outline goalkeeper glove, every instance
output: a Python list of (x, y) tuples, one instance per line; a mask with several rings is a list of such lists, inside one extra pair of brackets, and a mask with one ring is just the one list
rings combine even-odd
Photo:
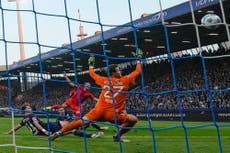
[(140, 49), (139, 48), (136, 52), (132, 52), (133, 57), (134, 56), (138, 56), (136, 57), (141, 58), (143, 57), (143, 51)]
[(90, 56), (88, 60), (88, 65), (90, 66), (94, 66), (95, 62), (95, 57), (94, 56)]

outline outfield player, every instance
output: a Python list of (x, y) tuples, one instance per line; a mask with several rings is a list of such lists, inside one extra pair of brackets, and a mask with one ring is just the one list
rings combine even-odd
[[(48, 135), (57, 131), (62, 127), (60, 122), (59, 121), (55, 122), (45, 123), (40, 120), (33, 112), (32, 108), (29, 103), (25, 103), (22, 107), (22, 111), (23, 110), (25, 111), (24, 116), (24, 117), (21, 122), (12, 129), (6, 133), (11, 134), (14, 132), (12, 131), (16, 131), (22, 127), (25, 126), (31, 131), (33, 135)], [(48, 131), (48, 127), (49, 125), (49, 129)]]
[[(89, 82), (85, 82), (84, 85), (84, 87), (79, 86), (71, 82), (71, 81), (66, 74), (65, 72), (64, 75), (64, 76), (66, 80), (73, 89), (70, 93), (70, 98), (65, 101), (62, 105), (58, 104), (54, 105), (50, 107), (47, 107), (47, 109), (57, 109), (61, 107), (65, 108), (70, 107), (75, 117), (79, 118), (80, 116), (80, 110), (83, 110), (84, 107), (83, 104), (86, 99), (89, 98), (95, 101), (99, 100), (89, 91), (91, 87), (91, 84)], [(95, 124), (91, 124), (92, 126), (98, 130), (106, 130), (109, 128), (105, 126), (103, 127), (101, 127)]]
[(89, 91), (91, 87), (90, 83), (89, 82), (85, 82), (83, 87), (71, 82), (71, 81), (66, 74), (65, 72), (64, 75), (64, 76), (66, 80), (73, 89), (70, 93), (70, 98), (69, 98), (61, 105), (57, 104), (50, 107), (47, 107), (47, 109), (56, 109), (61, 107), (65, 108), (67, 107), (71, 108), (71, 109), (73, 113), (76, 117), (80, 117), (80, 111), (83, 107), (83, 104), (86, 99), (89, 98), (95, 101), (99, 100)]
[[(119, 67), (115, 65), (110, 68), (110, 73), (111, 73), (109, 78), (107, 77), (101, 76), (95, 73), (93, 65), (94, 65), (95, 59), (94, 57), (90, 57), (88, 61), (89, 65), (89, 74), (102, 89), (99, 99), (95, 107), (83, 117), (83, 120), (79, 119), (80, 120), (75, 120), (65, 126), (59, 131), (51, 135), (51, 140), (53, 140), (65, 133), (71, 130), (82, 126), (84, 119), (84, 123), (88, 121), (93, 121), (104, 120), (112, 123), (116, 122), (123, 127), (113, 138), (114, 141), (119, 141), (123, 142), (121, 136), (130, 130), (130, 127), (132, 127), (138, 122), (138, 118), (135, 116), (127, 113), (123, 111), (125, 102), (126, 96), (125, 92), (128, 91), (129, 86), (135, 81), (136, 77), (140, 74), (141, 70), (141, 66), (140, 61), (137, 61), (136, 68), (133, 72), (128, 75), (122, 76), (121, 71)], [(137, 54), (142, 55), (141, 51)]]
[[(70, 116), (66, 119), (61, 116), (63, 115), (62, 113), (64, 112), (66, 116), (66, 114), (62, 109), (61, 107), (58, 111), (60, 114), (58, 115), (60, 115), (55, 122), (51, 122), (45, 123), (38, 118), (33, 112), (32, 108), (29, 103), (26, 103), (22, 106), (22, 110), (25, 110), (24, 117), (21, 122), (9, 131), (8, 130), (7, 134), (12, 134), (14, 130), (15, 132), (21, 128), (21, 127), (25, 126), (30, 130), (33, 135), (44, 135), (48, 136), (48, 135), (58, 131), (59, 130), (68, 123), (70, 122)], [(91, 134), (84, 133), (81, 131), (75, 129), (69, 132), (72, 133), (75, 135), (83, 137), (84, 136), (91, 138), (95, 138), (98, 137), (103, 136), (103, 132), (99, 132)]]

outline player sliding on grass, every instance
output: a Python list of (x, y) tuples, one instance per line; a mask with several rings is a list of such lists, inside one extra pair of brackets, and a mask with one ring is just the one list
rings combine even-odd
[[(73, 89), (70, 93), (70, 98), (65, 101), (62, 105), (58, 104), (51, 106), (45, 108), (48, 109), (58, 109), (62, 107), (63, 108), (67, 108), (67, 107), (71, 108), (72, 112), (73, 113), (75, 117), (79, 119), (81, 114), (80, 114), (84, 107), (84, 104), (83, 104), (86, 99), (89, 98), (95, 101), (99, 100), (90, 92), (91, 85), (89, 82), (85, 82), (83, 87), (73, 83), (71, 81), (66, 74), (65, 72), (64, 75), (64, 76), (66, 80)], [(109, 128), (105, 126), (103, 127), (101, 127), (93, 123), (91, 125), (98, 130), (106, 130)]]
[[(95, 58), (91, 56), (88, 60), (89, 68), (89, 74), (102, 89), (99, 99), (95, 107), (83, 117), (83, 119), (75, 120), (65, 126), (59, 131), (51, 135), (51, 140), (53, 140), (64, 134), (64, 133), (76, 128), (82, 126), (84, 120), (84, 123), (88, 123), (89, 121), (93, 121), (104, 120), (112, 123), (116, 123), (116, 119), (118, 124), (122, 126), (120, 130), (113, 138), (114, 141), (119, 141), (123, 142), (124, 140), (121, 139), (121, 136), (130, 130), (130, 127), (132, 127), (138, 122), (138, 118), (135, 116), (127, 113), (123, 111), (126, 98), (125, 92), (128, 91), (129, 86), (135, 81), (136, 77), (140, 74), (141, 70), (141, 65), (140, 61), (137, 61), (136, 68), (133, 72), (128, 75), (122, 76), (120, 68), (114, 64), (110, 69), (110, 77), (106, 77), (98, 75), (94, 72), (94, 68)], [(142, 55), (142, 51), (138, 49), (138, 55), (141, 59)]]
[[(60, 117), (54, 122), (50, 122), (46, 123), (40, 120), (33, 112), (32, 108), (29, 103), (25, 103), (22, 107), (22, 110), (25, 110), (24, 117), (21, 122), (9, 131), (8, 130), (7, 134), (12, 134), (14, 130), (15, 132), (24, 126), (25, 126), (30, 130), (33, 135), (41, 135), (48, 136), (48, 135), (58, 131), (59, 130), (68, 123), (70, 122), (69, 119), (71, 118), (61, 118), (62, 113), (66, 113), (63, 110), (59, 109), (58, 110)], [(94, 138), (103, 136), (103, 134), (102, 132), (98, 132), (91, 134), (84, 133), (83, 131), (78, 131), (80, 130), (73, 129), (73, 130), (68, 133), (73, 133), (74, 135), (83, 137), (84, 136), (91, 138)]]

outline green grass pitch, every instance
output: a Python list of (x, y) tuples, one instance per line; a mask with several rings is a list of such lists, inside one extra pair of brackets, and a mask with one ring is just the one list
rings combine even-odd
[[(110, 126), (109, 130), (103, 132), (105, 133), (104, 137), (95, 139), (86, 139), (86, 142), (84, 142), (84, 138), (77, 137), (73, 135), (70, 135), (56, 139), (54, 142), (47, 141), (47, 137), (38, 136), (34, 136), (30, 133), (26, 127), (21, 128), (17, 132), (15, 136), (15, 142), (17, 146), (17, 153), (49, 153), (52, 151), (44, 149), (50, 146), (49, 145), (53, 148), (61, 151), (62, 150), (68, 152), (85, 153), (86, 144), (88, 153), (120, 153), (120, 149), (122, 148), (122, 153), (154, 153), (154, 144), (151, 130), (143, 130), (148, 127), (148, 121), (140, 121), (135, 127), (137, 128), (124, 135), (124, 138), (131, 140), (131, 142), (121, 144), (117, 142), (112, 142), (112, 137), (116, 131), (115, 127)], [(185, 133), (179, 121), (152, 121), (151, 123), (154, 130), (156, 141), (156, 153), (187, 153), (184, 133)], [(215, 126), (205, 126), (213, 123), (203, 122), (185, 122), (185, 126), (192, 128), (187, 128), (188, 140), (190, 151), (190, 153), (218, 153), (219, 149), (217, 133)], [(12, 144), (14, 143), (13, 135), (8, 135), (4, 133), (11, 128), (11, 118), (6, 118), (0, 117), (0, 153), (15, 153), (15, 148)], [(222, 150), (223, 153), (230, 153), (230, 123), (218, 123), (219, 127)], [(86, 131), (90, 133), (96, 132), (96, 130), (90, 128)], [(15, 124), (20, 122), (21, 118), (15, 118)], [(38, 149), (34, 149), (29, 147), (38, 147)], [(194, 128), (198, 125), (202, 125), (198, 128)]]

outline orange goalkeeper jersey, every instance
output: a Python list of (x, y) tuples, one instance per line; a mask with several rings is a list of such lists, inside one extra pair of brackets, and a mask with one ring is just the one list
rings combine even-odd
[(136, 77), (140, 74), (141, 70), (141, 65), (139, 61), (138, 60), (136, 67), (136, 69), (128, 75), (123, 76), (119, 78), (111, 77), (110, 76), (110, 80), (108, 77), (102, 76), (99, 75), (94, 72), (94, 68), (92, 67), (89, 68), (89, 74), (102, 89), (99, 99), (95, 107), (97, 108), (110, 110), (112, 111), (114, 110), (114, 106), (117, 111), (122, 111), (124, 107), (124, 105), (126, 98), (126, 93), (124, 92), (128, 91), (130, 84), (134, 82)]

